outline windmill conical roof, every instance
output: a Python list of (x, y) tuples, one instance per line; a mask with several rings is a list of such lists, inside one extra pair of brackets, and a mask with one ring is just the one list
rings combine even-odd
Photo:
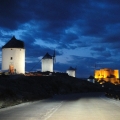
[(14, 35), (11, 39), (12, 40), (10, 40), (1, 48), (24, 48), (24, 42), (20, 40), (17, 40)]
[(52, 56), (47, 53), (46, 53), (44, 57), (41, 59), (52, 59)]
[(75, 68), (71, 67), (67, 70), (77, 70)]

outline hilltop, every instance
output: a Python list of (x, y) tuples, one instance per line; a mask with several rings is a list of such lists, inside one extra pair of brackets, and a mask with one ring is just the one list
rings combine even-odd
[(0, 78), (0, 108), (4, 108), (5, 107), (14, 105), (19, 104), (25, 102), (39, 100), (49, 98), (55, 95), (64, 94), (78, 93), (89, 92), (99, 92), (103, 91), (100, 85), (98, 84), (94, 84), (84, 80), (68, 76), (32, 76), (14, 75), (1, 75)]

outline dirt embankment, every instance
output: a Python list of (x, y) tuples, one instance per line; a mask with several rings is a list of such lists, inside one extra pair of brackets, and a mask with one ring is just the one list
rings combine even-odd
[(66, 94), (72, 93), (91, 92), (101, 92), (102, 90), (101, 86), (97, 85), (99, 84), (94, 84), (87, 81), (67, 76), (0, 76), (0, 108), (4, 108), (5, 107), (14, 105), (19, 104), (25, 102), (38, 100), (47, 98), (51, 97), (56, 94)]

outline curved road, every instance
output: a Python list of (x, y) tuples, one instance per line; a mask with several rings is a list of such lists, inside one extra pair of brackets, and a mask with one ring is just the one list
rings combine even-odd
[(0, 110), (0, 120), (120, 120), (120, 101), (107, 98), (102, 95), (102, 93), (87, 93), (85, 94), (78, 94), (66, 95), (56, 96), (50, 99), (37, 101), (37, 102), (23, 104), (12, 107), (1, 109)]

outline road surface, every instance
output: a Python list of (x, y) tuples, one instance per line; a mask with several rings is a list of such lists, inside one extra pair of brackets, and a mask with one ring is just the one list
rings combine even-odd
[(118, 100), (110, 99), (103, 96), (99, 93), (90, 93), (88, 94), (78, 94), (66, 95), (56, 96), (50, 99), (42, 100), (36, 102), (23, 104), (8, 108), (0, 109), (0, 120), (120, 120), (120, 101)]

